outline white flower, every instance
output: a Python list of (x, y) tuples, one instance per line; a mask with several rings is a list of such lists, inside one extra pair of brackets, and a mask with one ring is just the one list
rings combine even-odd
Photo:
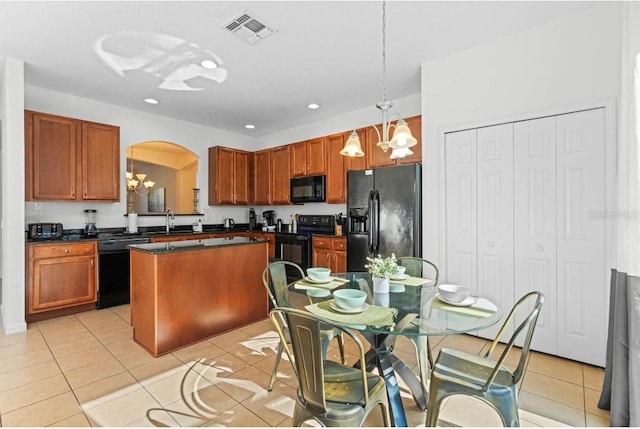
[(389, 278), (396, 272), (397, 268), (396, 258), (393, 252), (390, 257), (384, 258), (379, 254), (374, 258), (367, 257), (368, 264), (364, 266), (373, 277), (384, 278)]

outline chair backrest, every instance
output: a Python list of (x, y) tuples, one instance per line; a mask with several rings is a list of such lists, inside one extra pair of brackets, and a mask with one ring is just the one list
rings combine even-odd
[(427, 276), (435, 281), (434, 285), (438, 285), (439, 271), (435, 264), (425, 259), (417, 257), (401, 257), (397, 259), (398, 264), (406, 267), (405, 273), (413, 277), (420, 277)]
[[(290, 267), (295, 271), (299, 272), (300, 278), (304, 278), (304, 272), (300, 266), (292, 262), (286, 261), (277, 261), (268, 265), (263, 272), (262, 277), (263, 283), (268, 293), (270, 299), (274, 307), (282, 306), (284, 290), (288, 284), (287, 273), (287, 267)], [(271, 289), (270, 284), (272, 285), (273, 289)]]
[(483, 391), (487, 390), (497, 374), (518, 339), (524, 335), (519, 362), (513, 374), (513, 383), (517, 384), (521, 379), (524, 374), (529, 357), (530, 347), (538, 317), (542, 306), (544, 302), (544, 294), (538, 291), (534, 291), (526, 294), (518, 300), (511, 310), (508, 315), (486, 354), (484, 358), (488, 358), (494, 350), (508, 326), (517, 313), (521, 313), (522, 309), (527, 305), (533, 304), (530, 310), (514, 331), (504, 349), (498, 360), (495, 368), (484, 386)]
[(329, 326), (340, 330), (355, 342), (359, 350), (359, 359), (362, 379), (364, 386), (364, 399), (366, 404), (369, 400), (368, 393), (366, 366), (363, 346), (359, 339), (353, 334), (330, 321), (300, 310), (279, 307), (270, 312), (270, 316), (281, 338), (285, 338), (283, 328), (277, 320), (285, 320), (288, 328), (291, 341), (291, 351), (287, 343), (283, 340), (283, 346), (290, 360), (294, 363), (299, 383), (300, 392), (307, 405), (326, 412), (326, 406), (323, 363), (324, 359), (321, 337), (321, 327)]

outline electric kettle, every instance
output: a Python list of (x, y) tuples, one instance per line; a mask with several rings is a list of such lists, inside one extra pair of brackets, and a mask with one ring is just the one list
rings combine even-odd
[(235, 223), (233, 219), (231, 218), (225, 218), (224, 221), (224, 228), (226, 229), (230, 229), (234, 227)]

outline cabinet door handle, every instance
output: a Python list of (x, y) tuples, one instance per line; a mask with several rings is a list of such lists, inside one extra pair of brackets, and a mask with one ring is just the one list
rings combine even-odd
[(64, 251), (64, 253), (69, 253), (69, 249), (65, 248)]
[(71, 194), (73, 195), (71, 196), (75, 198), (75, 187), (73, 187), (72, 190)]

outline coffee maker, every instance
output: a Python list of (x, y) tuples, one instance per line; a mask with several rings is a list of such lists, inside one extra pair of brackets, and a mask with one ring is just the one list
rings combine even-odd
[(273, 210), (267, 210), (262, 212), (263, 220), (263, 225), (271, 226), (275, 225), (275, 211)]

